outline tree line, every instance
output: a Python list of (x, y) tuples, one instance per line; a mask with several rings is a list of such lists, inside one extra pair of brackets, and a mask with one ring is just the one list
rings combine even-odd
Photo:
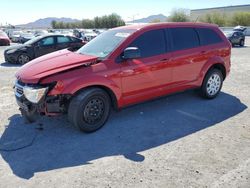
[(112, 13), (114, 14), (106, 15), (99, 17), (98, 16), (93, 19), (84, 19), (80, 21), (76, 22), (59, 22), (55, 21), (55, 20), (51, 22), (51, 25), (53, 29), (63, 29), (82, 28), (86, 29), (95, 28), (97, 29), (102, 28), (107, 28), (107, 29), (116, 27), (120, 26), (124, 26), (125, 24), (124, 20), (118, 14)]
[[(197, 20), (192, 20), (185, 10), (179, 9), (173, 11), (166, 21), (173, 22), (189, 22), (189, 21), (193, 22), (195, 21), (200, 22), (211, 23), (216, 24), (221, 27), (230, 26), (242, 25), (243, 26), (250, 26), (250, 12), (237, 12), (232, 15), (230, 15), (223, 13), (217, 12), (213, 12), (197, 18)], [(153, 22), (160, 22), (160, 20), (156, 20), (158, 19), (151, 21)]]

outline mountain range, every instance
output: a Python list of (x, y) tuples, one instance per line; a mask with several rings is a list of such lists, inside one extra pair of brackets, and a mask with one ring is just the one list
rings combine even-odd
[(162, 14), (159, 14), (155, 15), (151, 15), (145, 18), (137, 19), (133, 21), (128, 21), (128, 23), (149, 23), (155, 20), (165, 21), (167, 20), (167, 16), (166, 16)]
[(61, 17), (63, 18), (51, 17), (46, 17), (48, 18), (39, 19), (33, 22), (28, 23), (26, 24), (16, 25), (16, 27), (29, 28), (47, 28), (51, 27), (51, 22), (54, 20), (58, 22), (63, 22), (67, 23), (80, 21), (80, 20), (69, 18)]
[[(54, 20), (58, 22), (63, 22), (67, 23), (81, 21), (77, 19), (68, 18), (64, 17), (60, 18), (54, 17), (48, 17), (46, 18), (39, 19), (33, 22), (28, 23), (26, 24), (16, 25), (16, 27), (27, 28), (50, 28), (51, 26), (51, 22)], [(149, 23), (155, 20), (166, 21), (167, 17), (166, 16), (162, 14), (157, 14), (159, 15), (151, 15), (145, 18), (138, 19), (131, 21), (126, 22), (128, 23)]]

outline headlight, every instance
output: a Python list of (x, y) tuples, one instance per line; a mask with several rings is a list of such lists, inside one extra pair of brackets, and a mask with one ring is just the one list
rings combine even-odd
[(48, 89), (48, 87), (42, 88), (34, 88), (26, 86), (23, 89), (24, 95), (30, 102), (34, 103), (38, 103), (46, 93)]
[(11, 49), (13, 50), (9, 50), (5, 53), (9, 54), (17, 52), (16, 51), (16, 49)]

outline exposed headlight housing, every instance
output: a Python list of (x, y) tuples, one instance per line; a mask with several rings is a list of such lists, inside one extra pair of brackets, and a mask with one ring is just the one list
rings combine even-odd
[(39, 103), (40, 101), (45, 95), (48, 90), (48, 87), (40, 88), (35, 88), (27, 86), (26, 85), (23, 89), (24, 97), (25, 95), (26, 99), (33, 103)]

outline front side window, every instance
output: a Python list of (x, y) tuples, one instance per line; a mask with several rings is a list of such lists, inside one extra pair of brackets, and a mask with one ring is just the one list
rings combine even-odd
[(154, 30), (146, 32), (141, 35), (132, 42), (129, 46), (130, 47), (137, 47), (140, 51), (142, 59), (143, 58), (159, 55), (165, 53), (166, 53), (165, 40), (165, 34), (164, 30), (160, 29), (156, 30)]
[(112, 52), (128, 37), (134, 32), (137, 30), (133, 29), (113, 29), (115, 30), (110, 30), (99, 35), (78, 50), (77, 53), (85, 55), (92, 55), (100, 58), (104, 58), (106, 57)]
[(184, 28), (179, 27), (181, 28), (177, 27), (179, 28), (171, 28), (169, 29), (171, 33), (173, 44), (173, 49), (174, 51), (181, 50), (189, 49), (194, 48), (199, 46), (199, 39), (197, 34), (194, 28), (182, 27)]
[[(214, 44), (222, 42), (222, 40), (220, 36), (213, 30), (208, 28), (198, 28), (196, 29), (199, 35), (200, 39), (201, 46), (202, 45), (207, 45)], [(233, 34), (231, 33), (230, 33), (226, 35), (228, 35), (229, 36)]]
[(47, 46), (55, 44), (54, 43), (54, 37), (48, 37), (46, 38), (45, 38), (39, 41), (39, 45), (42, 46)]
[(68, 37), (60, 36), (58, 37), (57, 38), (57, 43), (61, 44), (62, 43), (69, 43), (70, 41), (70, 39)]

